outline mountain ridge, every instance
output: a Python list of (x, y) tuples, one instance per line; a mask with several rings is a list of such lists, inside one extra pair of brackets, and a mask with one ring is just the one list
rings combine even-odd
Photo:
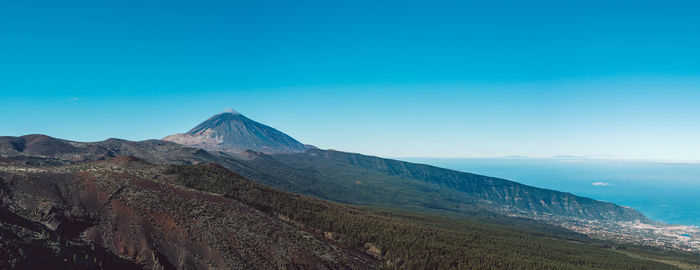
[[(429, 210), (434, 208), (452, 211), (470, 211), (477, 207), (506, 212), (523, 211), (591, 219), (632, 220), (649, 221), (644, 215), (630, 208), (558, 191), (532, 187), (508, 180), (456, 171), (432, 166), (357, 154), (316, 149), (310, 149), (302, 153), (267, 154), (248, 150), (234, 155), (223, 153), (214, 153), (165, 141), (151, 140), (136, 142), (114, 139), (90, 143), (72, 142), (41, 135), (30, 135), (22, 137), (0, 137), (0, 153), (8, 159), (23, 163), (45, 162), (49, 166), (107, 159), (121, 155), (131, 155), (156, 164), (197, 164), (211, 162), (216, 163), (252, 180), (286, 191), (310, 195), (329, 200), (352, 204), (386, 206), (402, 206), (410, 210), (414, 206)], [(37, 161), (36, 154), (48, 159)], [(441, 197), (434, 197), (437, 191)]]
[[(651, 222), (643, 214), (631, 208), (559, 191), (535, 187), (504, 179), (447, 169), (429, 165), (406, 162), (361, 154), (312, 149), (307, 152), (283, 155), (271, 155), (272, 158), (288, 166), (319, 170), (325, 172), (348, 170), (346, 164), (352, 165), (360, 170), (373, 171), (398, 178), (395, 184), (412, 179), (431, 185), (433, 184), (451, 191), (457, 191), (468, 194), (468, 197), (460, 197), (464, 200), (473, 199), (490, 204), (494, 203), (503, 206), (510, 207), (520, 210), (590, 219), (613, 220), (639, 220), (645, 222)], [(364, 174), (367, 180), (376, 176)], [(379, 188), (375, 186), (366, 189)], [(443, 196), (450, 197), (447, 193)]]

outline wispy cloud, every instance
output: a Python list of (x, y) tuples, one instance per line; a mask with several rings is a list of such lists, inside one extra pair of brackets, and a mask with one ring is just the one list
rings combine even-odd
[(613, 184), (606, 182), (605, 182), (593, 182), (592, 185), (595, 186), (609, 186)]
[(68, 100), (73, 101), (77, 101), (80, 99), (77, 97), (72, 97)]

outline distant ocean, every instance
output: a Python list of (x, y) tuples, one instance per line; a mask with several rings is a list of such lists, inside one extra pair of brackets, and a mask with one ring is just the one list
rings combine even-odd
[(643, 213), (651, 219), (665, 223), (700, 226), (700, 164), (662, 163), (576, 159), (493, 158), (487, 159), (465, 158), (400, 158), (405, 161), (428, 164), (440, 167), (507, 179), (537, 187), (551, 189), (631, 207)]

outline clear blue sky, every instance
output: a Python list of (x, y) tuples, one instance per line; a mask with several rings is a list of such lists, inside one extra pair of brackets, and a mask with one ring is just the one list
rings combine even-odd
[(469, 157), (578, 155), (596, 157), (690, 160), (700, 159), (700, 1), (270, 1), (104, 1), (0, 1), (0, 136), (39, 133), (79, 141), (94, 141), (114, 137), (136, 140), (161, 137), (186, 130), (228, 106), (254, 119), (277, 128), (302, 141), (322, 147), (384, 156)]

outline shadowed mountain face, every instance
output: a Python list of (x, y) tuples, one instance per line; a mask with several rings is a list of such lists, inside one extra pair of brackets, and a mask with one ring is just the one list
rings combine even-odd
[(162, 140), (173, 142), (184, 145), (212, 151), (219, 151), (233, 153), (251, 150), (266, 153), (284, 153), (303, 152), (310, 148), (291, 137), (275, 129), (252, 120), (232, 110), (230, 110), (214, 116), (205, 121), (186, 133), (175, 134), (166, 137)]
[[(0, 269), (117, 269), (121, 270), (132, 269), (143, 269), (143, 266), (119, 257), (100, 246), (91, 245), (84, 242), (66, 238), (42, 224), (28, 219), (12, 212), (4, 207), (0, 207)], [(7, 196), (3, 193), (1, 197)]]
[[(578, 196), (568, 193), (534, 187), (503, 179), (445, 169), (437, 167), (345, 152), (312, 149), (307, 152), (283, 155), (269, 155), (276, 161), (290, 167), (314, 171), (324, 176), (322, 182), (334, 182), (345, 190), (342, 194), (352, 195), (343, 197), (350, 202), (356, 204), (371, 202), (371, 198), (378, 198), (377, 204), (386, 202), (390, 195), (397, 199), (394, 204), (411, 204), (448, 212), (459, 212), (470, 207), (490, 209), (503, 213), (516, 212), (524, 213), (528, 216), (539, 214), (598, 220), (615, 221), (629, 221), (634, 220), (649, 221), (643, 214), (631, 208)], [(322, 197), (342, 196), (329, 189)], [(376, 193), (380, 191), (385, 191), (380, 195)]]

